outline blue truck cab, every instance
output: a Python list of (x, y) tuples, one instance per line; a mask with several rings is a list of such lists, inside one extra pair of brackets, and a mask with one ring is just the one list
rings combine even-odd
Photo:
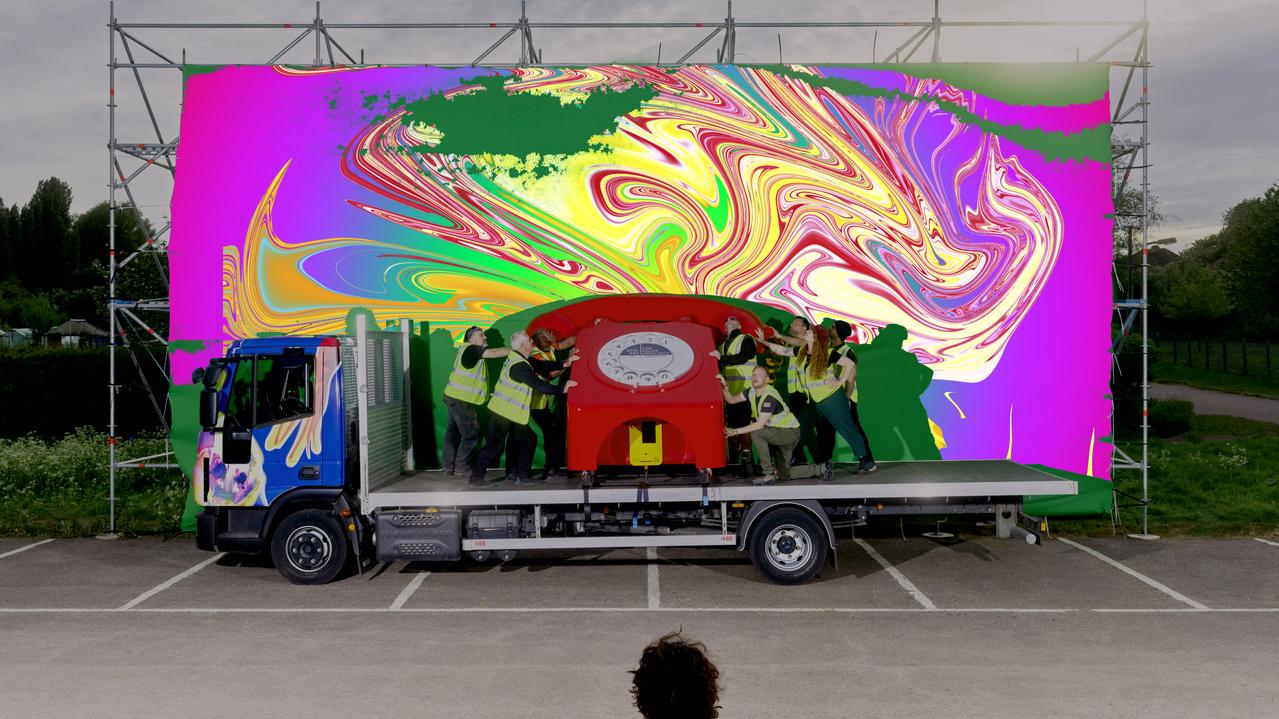
[[(288, 337), (238, 340), (196, 376), (202, 385), (196, 463), (193, 474), (195, 500), (205, 508), (198, 519), (197, 544), (205, 549), (254, 553), (269, 549), (282, 573), (299, 583), (320, 583), (331, 580), (347, 561), (349, 552), (358, 556), (360, 532), (358, 512), (357, 385), (346, 374), (353, 373), (356, 342), (349, 337)], [(398, 391), (393, 398), (383, 389), (381, 400), (403, 403)]]

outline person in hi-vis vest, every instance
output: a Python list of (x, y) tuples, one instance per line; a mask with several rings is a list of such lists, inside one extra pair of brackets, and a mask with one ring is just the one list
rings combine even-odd
[(470, 474), (475, 460), (480, 436), (478, 409), (488, 400), (488, 375), (485, 359), (508, 356), (508, 348), (488, 348), (484, 331), (480, 327), (472, 326), (465, 331), (462, 345), (458, 350), (443, 395), (448, 418), (442, 453), (442, 469), (445, 475)]
[[(752, 371), (757, 365), (757, 348), (753, 338), (742, 332), (739, 318), (730, 315), (724, 322), (725, 338), (710, 355), (718, 360), (720, 373), (724, 378), (730, 391), (735, 395), (744, 392), (749, 385)], [(729, 439), (728, 464), (740, 463), (740, 476), (752, 475), (751, 446), (748, 437)], [(751, 423), (749, 407), (742, 404), (725, 404), (725, 419), (727, 427), (738, 428), (743, 427)]]
[[(566, 402), (536, 391), (533, 396), (531, 404), (531, 417), (541, 431), (544, 456), (544, 470), (541, 478), (554, 481), (565, 479), (566, 437)], [(557, 366), (556, 351), (575, 347), (575, 336), (557, 342), (553, 331), (542, 328), (530, 335), (534, 346), (529, 358), (535, 372), (540, 378), (553, 383), (562, 376), (566, 382), (568, 370)]]
[(743, 393), (731, 393), (727, 382), (723, 375), (719, 376), (725, 401), (730, 404), (746, 404), (751, 413), (752, 423), (740, 428), (725, 427), (726, 437), (749, 436), (755, 453), (762, 467), (763, 476), (754, 479), (753, 484), (772, 484), (779, 480), (787, 482), (790, 478), (790, 464), (791, 456), (800, 438), (799, 420), (789, 409), (778, 391), (771, 386), (767, 369), (762, 366), (756, 366), (752, 373), (750, 384)]
[[(843, 352), (831, 349), (828, 331), (819, 327), (804, 332), (804, 345), (795, 350), (780, 344), (765, 342), (767, 347), (780, 356), (794, 357), (803, 371), (800, 376), (807, 394), (815, 404), (818, 411), (846, 441), (859, 461), (857, 472), (861, 474), (876, 471), (876, 466), (850, 415), (847, 383), (854, 382), (855, 366)], [(833, 478), (833, 464), (828, 458), (824, 463), (824, 478), (828, 481)], [(764, 343), (764, 333), (762, 329), (756, 331), (760, 341)]]
[[(561, 387), (550, 383), (537, 376), (529, 360), (533, 345), (528, 334), (521, 331), (513, 334), (510, 341), (511, 349), (488, 404), (490, 418), (484, 445), (472, 471), (468, 484), (472, 486), (489, 486), (484, 474), (506, 447), (508, 451), (506, 478), (518, 484), (540, 484), (546, 480), (531, 478), (531, 468), (537, 436), (529, 426), (532, 401), (535, 392), (550, 395), (564, 394), (577, 383), (571, 380)], [(566, 368), (579, 358), (575, 353), (558, 365), (560, 369)]]

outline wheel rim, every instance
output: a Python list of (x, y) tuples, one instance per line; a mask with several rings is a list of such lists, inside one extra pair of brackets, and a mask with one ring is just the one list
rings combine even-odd
[(772, 530), (767, 537), (765, 555), (770, 565), (782, 571), (793, 572), (805, 566), (811, 558), (813, 550), (811, 539), (806, 531), (794, 524), (783, 524)]
[(318, 572), (328, 564), (332, 556), (333, 547), (329, 537), (322, 529), (314, 526), (305, 526), (295, 529), (286, 540), (286, 553), (290, 565), (299, 572), (308, 573)]

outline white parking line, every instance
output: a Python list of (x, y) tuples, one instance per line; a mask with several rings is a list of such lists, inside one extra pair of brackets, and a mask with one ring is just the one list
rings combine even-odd
[(155, 595), (166, 590), (182, 580), (192, 575), (221, 558), (225, 553), (217, 553), (211, 557), (139, 595), (116, 610), (119, 611), (128, 611)]
[(898, 584), (912, 596), (926, 610), (937, 610), (935, 604), (925, 595), (907, 578), (864, 540), (859, 538), (853, 539), (865, 551), (887, 572), (896, 580)]
[(647, 572), (647, 609), (654, 610), (660, 608), (660, 599), (659, 568), (657, 562), (657, 554), (656, 547), (650, 546), (647, 550), (646, 556), (648, 561)]
[[(242, 607), (212, 608), (193, 607), (189, 608), (141, 607), (130, 610), (129, 614), (318, 614), (335, 613), (390, 614), (418, 613), (429, 614), (524, 614), (638, 613), (643, 612), (672, 613), (751, 614), (899, 614), (930, 613), (935, 615), (1000, 613), (1009, 614), (1053, 614), (1122, 613), (1178, 614), (1204, 615), (1209, 614), (1260, 614), (1279, 613), (1279, 607), (1265, 608), (1229, 608), (1200, 610), (1189, 608), (1098, 608), (1085, 609), (1065, 608), (932, 608), (822, 607), (665, 607), (654, 609), (643, 607), (426, 607), (402, 609), (345, 607), (246, 608)], [(0, 608), (0, 614), (118, 614), (121, 610), (109, 608)]]
[(1272, 546), (1279, 547), (1279, 542), (1276, 542), (1269, 540), (1261, 538), (1254, 538), (1255, 540), (1264, 544), (1270, 545)]
[(32, 543), (4, 553), (0, 554), (0, 560), (28, 550), (54, 541), (55, 539), (51, 538)]
[(1128, 567), (1120, 562), (1082, 544), (1063, 537), (1058, 537), (1059, 541), (1076, 548), (1095, 557), (1146, 584), (1151, 587), (1160, 591), (1172, 598), (1200, 611), (1210, 609), (1206, 605), (1189, 598), (1161, 583)]
[(418, 589), (424, 581), (430, 574), (430, 572), (423, 571), (414, 576), (413, 578), (399, 594), (390, 606), (389, 610), (401, 610), (407, 601)]

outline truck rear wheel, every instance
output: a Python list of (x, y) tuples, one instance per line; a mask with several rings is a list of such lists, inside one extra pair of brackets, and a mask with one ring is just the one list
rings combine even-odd
[(800, 509), (790, 508), (780, 508), (768, 512), (756, 520), (751, 530), (749, 548), (752, 561), (760, 572), (777, 584), (792, 585), (804, 583), (816, 575), (825, 560), (827, 551), (826, 535), (821, 525), (808, 513)]
[(288, 516), (276, 528), (271, 541), (271, 554), (277, 568), (291, 583), (306, 585), (325, 584), (335, 579), (346, 565), (348, 553), (347, 541), (337, 520), (326, 511), (317, 509), (305, 509)]

